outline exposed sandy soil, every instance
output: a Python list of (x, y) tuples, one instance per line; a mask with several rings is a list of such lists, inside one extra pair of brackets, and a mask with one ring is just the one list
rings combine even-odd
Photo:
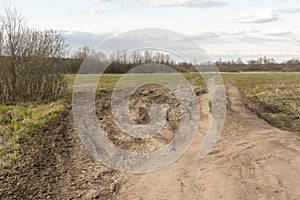
[[(199, 148), (203, 140), (210, 118), (209, 105), (209, 94), (200, 95), (201, 119), (202, 127), (189, 150), (176, 162), (160, 171), (146, 174), (130, 175), (111, 170), (94, 160), (84, 148), (74, 128), (71, 114), (68, 110), (58, 122), (34, 135), (21, 149), (20, 166), (14, 169), (5, 170), (0, 172), (0, 199), (155, 199), (300, 199), (300, 133), (282, 131), (270, 125), (253, 113), (247, 110), (241, 102), (238, 90), (231, 86), (227, 89), (229, 102), (226, 121), (223, 133), (213, 151), (203, 159), (198, 158)], [(137, 95), (133, 97), (132, 106), (137, 106), (133, 113), (138, 123), (147, 123), (147, 105), (154, 101), (173, 107), (169, 111), (171, 118), (164, 129), (164, 133), (152, 139), (142, 140), (130, 137), (119, 131), (111, 119), (109, 108), (108, 97), (104, 98), (97, 103), (98, 118), (104, 123), (103, 127), (108, 133), (108, 137), (119, 146), (130, 151), (152, 151), (160, 147), (172, 139), (176, 126), (179, 114), (176, 110), (176, 101), (168, 91), (158, 88), (152, 92), (138, 91)], [(141, 101), (145, 96), (149, 99)], [(171, 98), (164, 98), (165, 94)]]
[(228, 87), (229, 107), (225, 126), (223, 132), (215, 148), (208, 156), (203, 159), (199, 159), (198, 155), (200, 146), (209, 120), (208, 101), (208, 94), (204, 95), (201, 99), (202, 117), (203, 126), (194, 142), (188, 151), (174, 164), (160, 171), (149, 174), (131, 176), (126, 184), (122, 186), (118, 196), (121, 199), (250, 199), (300, 199), (300, 137), (299, 133), (288, 132), (279, 130), (271, 126), (251, 112), (246, 109), (240, 100), (240, 94), (236, 88)]

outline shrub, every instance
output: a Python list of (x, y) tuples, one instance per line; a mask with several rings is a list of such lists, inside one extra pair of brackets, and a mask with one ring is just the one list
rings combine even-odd
[(6, 6), (4, 14), (0, 15), (1, 30), (0, 35), (0, 103), (5, 104), (14, 104), (22, 102), (41, 102), (50, 101), (59, 98), (65, 93), (66, 85), (66, 79), (58, 73), (61, 59), (67, 54), (68, 46), (60, 35), (56, 31), (50, 30), (40, 31), (33, 29), (27, 28), (24, 18), (17, 9)]

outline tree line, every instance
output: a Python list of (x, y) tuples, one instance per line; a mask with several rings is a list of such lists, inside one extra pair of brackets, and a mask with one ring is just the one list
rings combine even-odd
[[(101, 62), (109, 63), (109, 66), (105, 72), (106, 73), (125, 73), (130, 70), (137, 66), (144, 64), (152, 63), (161, 64), (169, 66), (182, 73), (189, 72), (196, 72), (195, 66), (208, 67), (214, 65), (222, 72), (238, 72), (261, 71), (288, 72), (300, 72), (300, 60), (296, 59), (292, 59), (281, 63), (277, 63), (273, 58), (262, 57), (255, 60), (251, 60), (244, 62), (239, 58), (236, 60), (227, 61), (223, 61), (220, 59), (214, 62), (199, 63), (201, 64), (186, 62), (175, 62), (169, 54), (162, 52), (148, 50), (144, 51), (135, 51), (129, 52), (125, 50), (116, 50), (106, 57), (103, 53), (99, 52), (92, 48), (87, 46), (84, 46), (76, 51), (66, 60), (65, 67), (66, 70), (65, 73), (75, 73), (79, 70), (80, 65), (86, 57), (93, 58), (97, 61), (99, 67)], [(94, 65), (97, 67), (97, 64)]]

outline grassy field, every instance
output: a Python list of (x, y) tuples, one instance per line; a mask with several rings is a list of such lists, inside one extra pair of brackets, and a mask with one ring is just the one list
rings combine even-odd
[(269, 122), (271, 124), (282, 129), (294, 131), (300, 131), (300, 73), (245, 73), (241, 74), (223, 74), (223, 78), (227, 84), (232, 84), (238, 87), (242, 95), (246, 107), (255, 112), (262, 118)]
[[(237, 86), (241, 92), (245, 105), (270, 123), (280, 128), (295, 131), (300, 131), (300, 73), (234, 73), (232, 74), (226, 73), (222, 75), (226, 84), (231, 84)], [(0, 168), (15, 165), (14, 161), (18, 154), (18, 147), (24, 142), (34, 133), (39, 129), (51, 123), (57, 117), (68, 107), (70, 107), (70, 99), (72, 90), (72, 86), (75, 80), (75, 76), (66, 76), (69, 80), (69, 93), (66, 98), (59, 101), (36, 105), (26, 105), (10, 106), (0, 105)], [(100, 98), (112, 92), (115, 84), (122, 75), (116, 74), (103, 75), (97, 89), (96, 96)], [(195, 80), (193, 85), (203, 85), (203, 81), (198, 74), (191, 73), (182, 75), (189, 81)], [(163, 79), (167, 82), (169, 74), (162, 75), (154, 75), (154, 78)], [(147, 75), (130, 75), (133, 79), (137, 76), (149, 76)]]

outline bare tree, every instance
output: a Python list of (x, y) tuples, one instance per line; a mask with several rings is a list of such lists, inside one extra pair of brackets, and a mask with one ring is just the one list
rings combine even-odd
[(300, 43), (300, 41), (299, 37), (294, 34), (290, 34), (290, 37), (297, 42)]
[(0, 86), (1, 90), (0, 97), (0, 103), (13, 104), (20, 102), (36, 101), (38, 102), (52, 100), (57, 98), (63, 95), (65, 91), (66, 79), (57, 73), (57, 68), (59, 65), (59, 60), (65, 57), (67, 53), (68, 47), (64, 40), (57, 32), (52, 30), (40, 31), (28, 28), (26, 25), (26, 20), (20, 11), (13, 7), (9, 6), (4, 7), (5, 12), (0, 16), (1, 30), (1, 49), (1, 60), (0, 65), (1, 79)]

